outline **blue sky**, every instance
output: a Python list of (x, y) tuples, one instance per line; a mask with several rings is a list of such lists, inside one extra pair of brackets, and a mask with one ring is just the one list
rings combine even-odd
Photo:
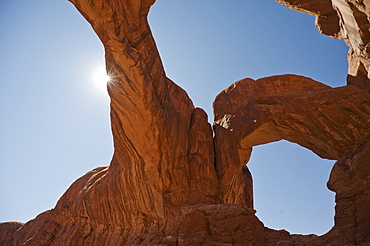
[[(0, 221), (28, 221), (44, 210), (52, 208), (60, 197), (73, 181), (95, 167), (108, 165), (113, 152), (109, 121), (109, 100), (107, 93), (96, 88), (93, 83), (93, 72), (104, 64), (104, 48), (89, 25), (68, 1), (28, 0), (5, 0), (0, 2), (0, 197)], [(187, 91), (197, 107), (205, 108), (212, 123), (212, 103), (216, 95), (232, 83), (247, 76), (255, 79), (272, 75), (289, 73), (307, 76), (334, 87), (345, 85), (347, 70), (347, 47), (343, 42), (319, 34), (314, 24), (314, 17), (290, 10), (272, 0), (222, 1), (157, 0), (150, 13), (149, 20), (168, 76)], [(334, 205), (334, 194), (326, 189), (326, 184), (333, 161), (322, 160), (308, 150), (284, 141), (255, 147), (249, 165), (254, 179), (255, 205), (259, 217), (267, 226), (278, 229), (284, 228), (293, 233), (310, 233), (323, 234), (333, 225)]]

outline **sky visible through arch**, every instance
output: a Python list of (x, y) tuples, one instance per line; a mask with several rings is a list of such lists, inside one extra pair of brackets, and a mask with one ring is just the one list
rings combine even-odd
[[(93, 72), (104, 64), (104, 48), (89, 25), (68, 1), (28, 0), (0, 1), (0, 200), (0, 221), (28, 221), (44, 210), (54, 207), (59, 198), (74, 180), (95, 167), (108, 165), (113, 152), (109, 121), (109, 99), (106, 93), (98, 90), (93, 83)], [(150, 13), (149, 19), (168, 77), (185, 89), (196, 105), (206, 110), (212, 123), (212, 103), (215, 96), (233, 82), (246, 77), (255, 79), (272, 75), (292, 73), (306, 76), (334, 87), (345, 85), (347, 68), (346, 55), (348, 49), (344, 43), (320, 34), (314, 24), (314, 17), (292, 11), (271, 0), (196, 1), (182, 0), (157, 0)], [(309, 151), (283, 141), (255, 148), (249, 164), (255, 184), (255, 203), (257, 214), (266, 226), (278, 229), (286, 229), (294, 233), (325, 233), (333, 224), (334, 195), (325, 186), (333, 161), (322, 160)]]

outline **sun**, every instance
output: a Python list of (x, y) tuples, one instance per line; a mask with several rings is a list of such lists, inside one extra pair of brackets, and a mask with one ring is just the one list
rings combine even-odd
[(94, 82), (96, 86), (99, 90), (106, 91), (107, 87), (107, 83), (110, 81), (110, 77), (111, 76), (107, 75), (106, 68), (102, 66), (95, 71), (93, 75)]

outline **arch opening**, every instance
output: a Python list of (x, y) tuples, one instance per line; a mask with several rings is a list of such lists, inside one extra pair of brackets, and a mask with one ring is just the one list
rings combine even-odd
[(335, 161), (322, 159), (309, 150), (302, 147), (297, 144), (289, 142), (285, 140), (281, 141), (253, 147), (251, 158), (247, 165), (252, 175), (253, 181), (254, 205), (257, 217), (263, 222), (265, 226), (274, 229), (284, 229), (293, 234), (311, 234), (322, 235), (329, 231), (334, 225), (334, 219), (335, 193), (330, 191), (326, 186), (330, 173)]

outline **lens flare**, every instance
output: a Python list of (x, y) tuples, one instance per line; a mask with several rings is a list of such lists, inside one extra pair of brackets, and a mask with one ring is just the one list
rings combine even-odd
[(109, 75), (108, 76), (105, 67), (100, 67), (95, 71), (93, 76), (94, 82), (96, 86), (99, 90), (105, 91), (107, 88), (107, 84), (110, 80), (111, 79)]

